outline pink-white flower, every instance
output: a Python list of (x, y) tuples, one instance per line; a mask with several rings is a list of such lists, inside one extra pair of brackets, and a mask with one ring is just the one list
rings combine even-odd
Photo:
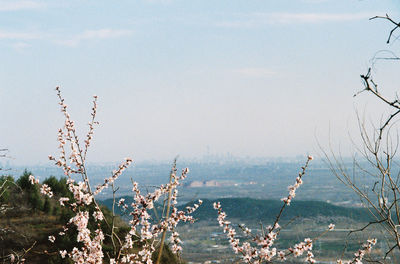
[(60, 250), (59, 252), (61, 256), (61, 258), (65, 258), (66, 254), (67, 256), (67, 251), (65, 250)]

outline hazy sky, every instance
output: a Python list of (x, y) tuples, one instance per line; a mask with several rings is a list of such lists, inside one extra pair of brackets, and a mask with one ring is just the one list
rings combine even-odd
[[(355, 110), (373, 114), (381, 113), (382, 108), (366, 95), (354, 98), (353, 94), (362, 88), (359, 75), (365, 73), (376, 51), (396, 47), (385, 43), (391, 25), (384, 21), (368, 21), (371, 16), (388, 14), (400, 19), (398, 1), (370, 0), (213, 0), (126, 0), (114, 1), (92, 0), (38, 1), (0, 0), (0, 103), (2, 111), (0, 118), (0, 146), (9, 148), (16, 164), (46, 163), (48, 154), (57, 154), (57, 131), (63, 122), (54, 88), (59, 85), (82, 136), (87, 131), (92, 97), (95, 93), (99, 98), (98, 118), (100, 125), (96, 130), (89, 160), (94, 162), (117, 161), (128, 155), (136, 160), (163, 159), (171, 160), (178, 154), (185, 159), (203, 156), (208, 150), (212, 153), (230, 153), (236, 156), (286, 156), (313, 154), (317, 151), (316, 137), (324, 144), (328, 144), (328, 130), (333, 145), (347, 144), (348, 132), (355, 133)], [(398, 65), (376, 65), (375, 72), (389, 89), (396, 90)]]

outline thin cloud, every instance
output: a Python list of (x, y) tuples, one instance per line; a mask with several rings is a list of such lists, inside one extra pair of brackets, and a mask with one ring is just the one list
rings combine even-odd
[(332, 22), (344, 22), (348, 21), (365, 19), (369, 18), (373, 15), (369, 13), (310, 13), (298, 13), (300, 14), (292, 13), (278, 13), (276, 14), (271, 14), (269, 18), (271, 22), (280, 23), (309, 23)]
[(31, 47), (31, 45), (25, 42), (18, 42), (12, 45), (12, 46), (15, 50), (20, 51), (22, 51), (30, 47)]
[(50, 41), (50, 42), (72, 47), (77, 46), (83, 41), (94, 40), (117, 38), (131, 35), (134, 32), (130, 30), (118, 29), (107, 29), (93, 30), (88, 30), (76, 35), (72, 36), (71, 38), (62, 40), (59, 36), (45, 33), (41, 32), (30, 32), (10, 31), (0, 30), (0, 40), (15, 41), (19, 44), (13, 47), (15, 48), (22, 49), (27, 47), (27, 45), (32, 45), (25, 41), (35, 40)]
[(304, 0), (301, 2), (312, 3), (324, 3), (329, 1), (331, 0)]
[(69, 39), (65, 40), (57, 41), (57, 43), (68, 46), (75, 46), (79, 45), (82, 41), (88, 40), (103, 39), (117, 38), (131, 35), (134, 32), (130, 30), (120, 29), (102, 29), (98, 30), (89, 30), (85, 31), (82, 33), (74, 36)]
[(278, 24), (292, 24), (313, 23), (336, 22), (343, 22), (367, 19), (373, 16), (375, 14), (363, 12), (361, 13), (256, 13), (243, 15), (236, 20), (219, 22), (217, 25), (223, 27), (256, 27), (265, 25)]
[(5, 0), (0, 0), (0, 11), (14, 11), (30, 9), (39, 9), (45, 7), (44, 3), (40, 2), (33, 1), (29, 1)]
[(276, 72), (271, 70), (267, 68), (241, 68), (233, 71), (233, 72), (241, 75), (247, 77), (252, 77), (261, 78), (270, 77), (276, 75)]
[(0, 31), (0, 41), (1, 39), (16, 40), (24, 40), (37, 39), (42, 37), (38, 34), (36, 33), (20, 32)]
[(150, 3), (158, 3), (165, 4), (169, 4), (173, 2), (173, 0), (145, 0), (145, 2)]

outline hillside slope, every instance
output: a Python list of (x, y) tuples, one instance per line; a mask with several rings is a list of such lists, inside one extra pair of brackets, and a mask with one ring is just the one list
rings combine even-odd
[[(59, 251), (65, 249), (69, 252), (75, 247), (80, 247), (80, 244), (76, 242), (76, 234), (74, 227), (70, 225), (69, 229), (64, 236), (59, 236), (58, 233), (63, 230), (63, 226), (68, 222), (71, 217), (75, 215), (72, 210), (65, 207), (61, 207), (58, 201), (59, 197), (68, 197), (72, 200), (73, 198), (66, 185), (66, 179), (57, 179), (54, 177), (49, 177), (43, 182), (49, 185), (55, 194), (53, 198), (44, 197), (39, 191), (39, 186), (31, 184), (28, 179), (30, 172), (25, 171), (23, 175), (16, 181), (10, 176), (0, 176), (0, 186), (4, 186), (0, 191), (0, 263), (10, 263), (11, 255), (17, 256), (18, 255), (25, 259), (27, 263), (73, 263), (70, 259), (60, 257)], [(164, 264), (168, 264), (181, 263), (168, 247), (165, 247), (161, 261)], [(130, 229), (127, 223), (116, 217), (114, 223), (119, 237), (123, 238)], [(105, 258), (105, 263), (108, 263), (108, 253), (111, 253), (113, 249), (111, 239), (106, 236), (103, 245), (103, 251)], [(105, 218), (111, 224), (112, 213), (107, 207), (101, 206)], [(97, 224), (89, 222), (88, 228), (92, 230), (97, 229)], [(101, 227), (104, 232), (108, 232), (107, 226), (102, 220)], [(136, 252), (140, 250), (140, 245), (135, 245), (131, 252)], [(48, 236), (55, 236), (55, 242), (51, 243)], [(94, 212), (94, 208), (89, 208), (90, 215)], [(153, 259), (157, 256), (155, 252)]]
[[(220, 201), (224, 211), (225, 211), (230, 218), (236, 218), (244, 220), (249, 220), (253, 219), (262, 220), (273, 220), (279, 212), (282, 206), (282, 202), (278, 200), (263, 200), (247, 198), (220, 198), (222, 199), (210, 200), (204, 199), (202, 204), (193, 214), (194, 217), (199, 220), (205, 220), (216, 219), (218, 213), (213, 208), (213, 203), (219, 201)], [(285, 210), (282, 219), (287, 220), (295, 217), (306, 218), (324, 217), (328, 219), (331, 218), (342, 217), (364, 222), (370, 221), (371, 218), (367, 210), (363, 208), (352, 208), (333, 205), (329, 203), (320, 201), (293, 201)], [(113, 200), (111, 199), (107, 199), (99, 202), (111, 209)], [(192, 206), (194, 203), (188, 203), (177, 207), (179, 210), (183, 210), (188, 206)], [(132, 197), (124, 196), (125, 203), (129, 205), (133, 201)], [(117, 207), (116, 211), (119, 215), (124, 213)], [(158, 214), (159, 216), (162, 210), (160, 205), (158, 205)]]

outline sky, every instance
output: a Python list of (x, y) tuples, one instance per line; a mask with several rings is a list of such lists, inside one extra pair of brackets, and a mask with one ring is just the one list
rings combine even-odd
[[(114, 162), (129, 156), (138, 161), (151, 160), (171, 160), (177, 155), (184, 159), (194, 159), (209, 154), (229, 154), (238, 157), (286, 157), (319, 153), (318, 145), (348, 148), (344, 153), (352, 154), (348, 137), (358, 137), (356, 112), (376, 122), (384, 114), (385, 108), (369, 95), (363, 94), (353, 98), (353, 94), (362, 89), (360, 75), (366, 72), (375, 53), (380, 50), (396, 49), (396, 42), (387, 45), (386, 40), (392, 25), (382, 20), (369, 20), (371, 16), (389, 14), (394, 18), (400, 18), (398, 1), (376, 0), (165, 0), (125, 0), (115, 1), (93, 0), (66, 1), (0, 0), (0, 130), (0, 147), (7, 148), (14, 164), (48, 164), (47, 155), (58, 155), (57, 130), (64, 125), (55, 90), (55, 86), (60, 86), (72, 118), (76, 121), (78, 133), (83, 138), (88, 128), (93, 94), (98, 96), (98, 121), (88, 158), (89, 162)], [(398, 69), (398, 64), (380, 62), (374, 65), (374, 73), (389, 97), (395, 95)]]

